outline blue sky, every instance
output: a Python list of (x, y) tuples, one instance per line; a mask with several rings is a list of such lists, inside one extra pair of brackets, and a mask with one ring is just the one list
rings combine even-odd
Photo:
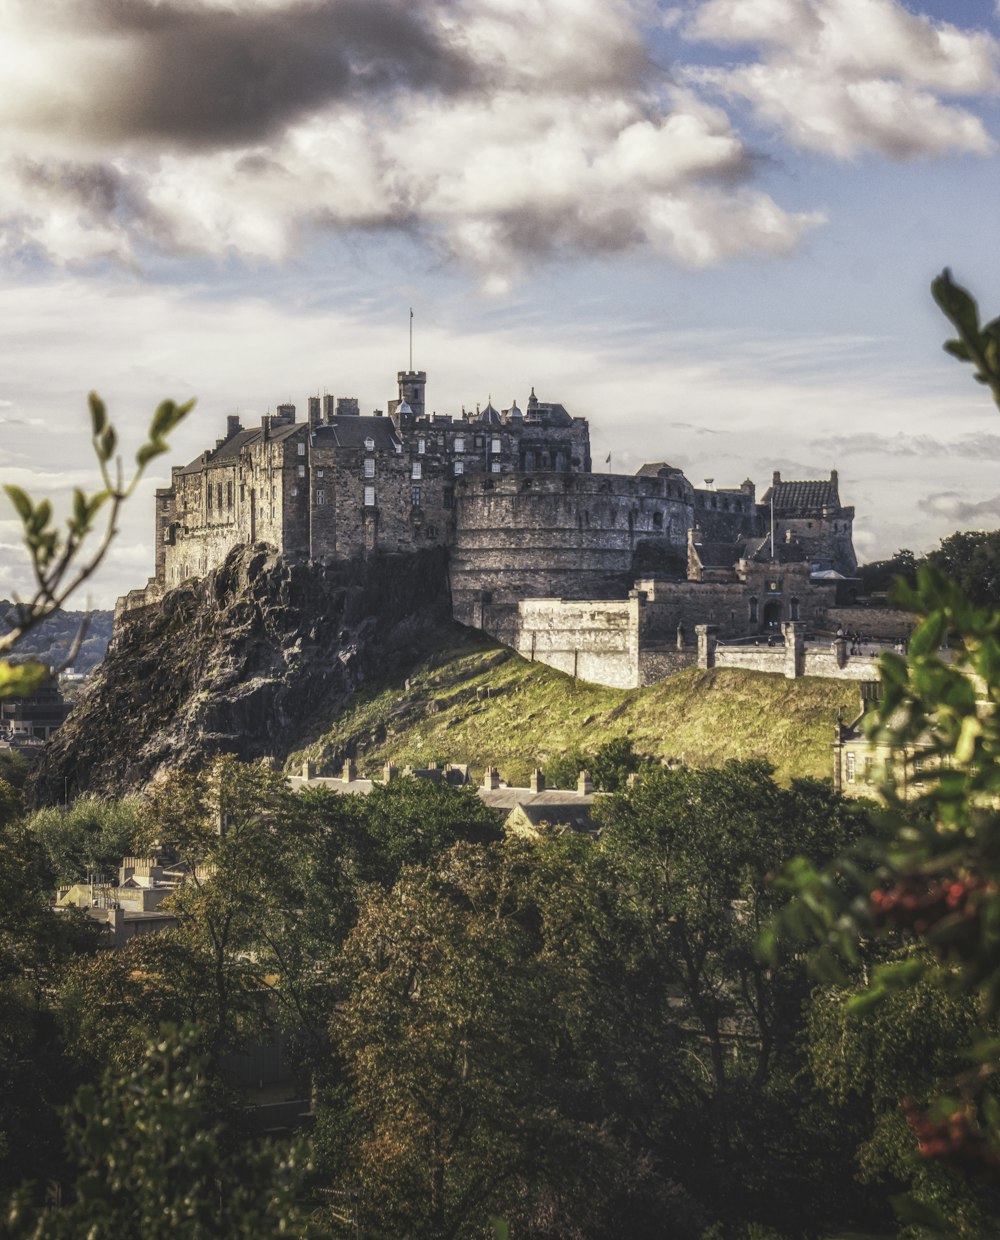
[[(988, 314), (1000, 313), (1000, 261), (994, 241), (1000, 205), (1000, 16), (992, 0), (952, 4), (862, 0), (424, 0), (8, 0), (0, 16), (0, 248), (3, 342), (0, 346), (0, 473), (57, 501), (89, 479), (84, 393), (99, 388), (131, 447), (159, 398), (198, 396), (197, 412), (176, 437), (175, 461), (189, 459), (218, 436), (229, 411), (252, 419), (278, 402), (326, 389), (383, 408), (407, 355), (408, 306), (415, 307), (415, 363), (429, 370), (429, 403), (442, 412), (539, 393), (590, 419), (595, 458), (629, 473), (648, 459), (665, 459), (720, 485), (840, 471), (842, 498), (854, 505), (860, 558), (930, 547), (954, 529), (1000, 526), (1000, 414), (940, 346), (948, 328), (928, 297), (929, 280), (946, 264), (979, 295)], [(131, 505), (111, 560), (89, 596), (95, 606), (144, 581), (152, 566), (151, 488), (167, 475), (168, 463)], [(0, 510), (0, 595), (26, 586), (13, 519)]]

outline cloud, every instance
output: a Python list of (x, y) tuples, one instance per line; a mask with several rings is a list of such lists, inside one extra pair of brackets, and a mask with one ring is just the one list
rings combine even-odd
[(918, 457), (932, 459), (950, 457), (977, 460), (994, 458), (1000, 455), (1000, 435), (985, 433), (970, 433), (949, 442), (930, 435), (898, 432), (894, 436), (862, 431), (848, 435), (827, 436), (814, 442), (818, 450), (850, 456), (855, 455), (881, 455), (893, 457)]
[(402, 230), (420, 237), (444, 258), (470, 265), (490, 288), (505, 289), (532, 262), (648, 247), (680, 264), (701, 268), (747, 254), (785, 255), (824, 219), (819, 212), (788, 212), (753, 184), (758, 164), (721, 107), (710, 105), (654, 66), (643, 36), (648, 0), (389, 0), (9, 0), (0, 39), (0, 121), (8, 138), (0, 165), (0, 252), (10, 261), (141, 263), (151, 251), (282, 262), (318, 231)]
[(747, 99), (763, 122), (781, 131), (794, 145), (845, 159), (867, 149), (900, 160), (959, 151), (985, 155), (997, 149), (979, 117), (959, 106), (943, 102), (941, 96), (979, 96), (1000, 89), (1000, 43), (983, 31), (969, 31), (910, 12), (896, 0), (708, 0), (699, 5), (684, 29), (689, 38), (731, 45), (752, 45), (759, 58), (731, 66), (691, 68), (688, 80), (717, 90), (727, 97)]
[(995, 527), (1000, 521), (1000, 495), (977, 502), (970, 502), (963, 497), (964, 493), (952, 490), (933, 493), (918, 502), (919, 509), (932, 517), (973, 524), (979, 527)]

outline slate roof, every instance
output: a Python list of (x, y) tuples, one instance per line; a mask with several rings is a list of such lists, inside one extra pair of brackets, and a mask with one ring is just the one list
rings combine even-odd
[(703, 568), (733, 568), (740, 557), (740, 547), (738, 543), (705, 541), (694, 544)]
[(316, 429), (317, 442), (339, 448), (362, 449), (367, 438), (373, 439), (377, 451), (394, 451), (398, 440), (392, 419), (385, 417), (349, 415), (336, 418), (332, 423), (319, 425)]
[(492, 405), (491, 400), (481, 412), (478, 421), (483, 424), (501, 426), (501, 418), (499, 413)]
[(775, 513), (783, 515), (800, 515), (819, 514), (823, 508), (841, 508), (837, 484), (831, 479), (819, 480), (781, 481), (773, 484), (765, 493), (760, 502), (769, 506), (773, 494)]
[(536, 830), (546, 824), (552, 827), (568, 827), (577, 831), (589, 832), (597, 829), (592, 814), (592, 796), (584, 802), (583, 796), (569, 800), (564, 792), (538, 793), (532, 800), (520, 803), (516, 808)]
[[(263, 429), (259, 426), (241, 430), (218, 447), (208, 452), (208, 464), (224, 464), (237, 458), (244, 447), (260, 441)], [(304, 428), (305, 423), (290, 423), (273, 427), (269, 431), (269, 440), (279, 442), (283, 441)], [(199, 472), (204, 466), (203, 455), (199, 456), (180, 471), (184, 475)]]
[(641, 466), (636, 472), (636, 476), (649, 477), (659, 477), (662, 471), (666, 471), (672, 474), (682, 474), (681, 470), (663, 461), (657, 462), (649, 462)]

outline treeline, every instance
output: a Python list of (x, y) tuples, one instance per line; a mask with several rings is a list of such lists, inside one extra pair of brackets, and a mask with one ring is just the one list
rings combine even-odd
[[(59, 667), (68, 661), (79, 639), (79, 648), (73, 656), (72, 664), (77, 671), (86, 674), (103, 660), (112, 634), (113, 612), (106, 610), (96, 610), (87, 612), (59, 610), (38, 624), (17, 643), (16, 660), (36, 659), (50, 666)], [(15, 627), (17, 616), (15, 603), (0, 598), (0, 637)]]
[(910, 549), (901, 549), (888, 559), (859, 566), (858, 573), (867, 594), (888, 592), (896, 578), (901, 578), (911, 587), (915, 584), (917, 568), (923, 563), (932, 564), (948, 576), (975, 605), (995, 607), (1000, 606), (1000, 531), (967, 531), (955, 533), (942, 540), (940, 547), (919, 558)]
[[(915, 988), (884, 1004), (874, 1024), (849, 1016), (850, 987), (816, 986), (795, 954), (765, 968), (756, 951), (761, 931), (786, 899), (770, 878), (798, 853), (821, 865), (871, 831), (865, 809), (813, 781), (778, 787), (764, 763), (732, 762), (718, 770), (644, 768), (603, 803), (599, 837), (552, 833), (535, 840), (504, 837), (497, 818), (473, 793), (398, 778), (362, 797), (290, 792), (280, 774), (225, 759), (199, 777), (174, 775), (145, 803), (82, 802), (65, 814), (24, 815), (9, 784), (0, 789), (1, 906), (0, 1173), (10, 1236), (272, 1236), (487, 1237), (499, 1217), (516, 1237), (780, 1240), (855, 1231), (896, 1235), (889, 1197), (905, 1188), (947, 1209), (959, 1235), (996, 1234), (1000, 1221), (991, 1187), (920, 1158), (899, 1103), (955, 1071), (975, 1015), (967, 1004)], [(169, 843), (198, 877), (170, 898), (179, 927), (109, 950), (85, 916), (52, 912), (50, 885), (82, 865), (103, 865), (125, 840), (140, 854)], [(261, 1143), (224, 1071), (230, 1054), (283, 1033), (312, 1111), (311, 1125), (296, 1142)], [(890, 948), (872, 946), (858, 965), (857, 982)]]

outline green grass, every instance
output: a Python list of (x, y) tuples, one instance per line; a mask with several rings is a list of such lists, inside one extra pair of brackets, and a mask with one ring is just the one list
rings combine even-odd
[[(790, 681), (778, 676), (732, 669), (688, 670), (646, 689), (618, 690), (583, 683), (536, 663), (530, 663), (476, 632), (456, 630), (448, 645), (418, 666), (405, 683), (385, 685), (361, 695), (319, 740), (289, 757), (289, 769), (297, 769), (305, 758), (317, 760), (321, 773), (334, 774), (343, 755), (354, 754), (362, 773), (376, 773), (386, 761), (423, 766), (438, 760), (471, 764), (477, 777), (492, 763), (510, 783), (525, 784), (533, 767), (543, 765), (550, 756), (577, 748), (593, 753), (603, 741), (625, 735), (639, 752), (700, 766), (718, 765), (730, 758), (765, 758), (773, 764), (782, 782), (798, 776), (831, 777), (833, 728), (840, 706), (849, 717), (859, 709), (858, 687), (848, 682), (810, 678)], [(479, 700), (476, 689), (489, 690), (491, 696)]]

